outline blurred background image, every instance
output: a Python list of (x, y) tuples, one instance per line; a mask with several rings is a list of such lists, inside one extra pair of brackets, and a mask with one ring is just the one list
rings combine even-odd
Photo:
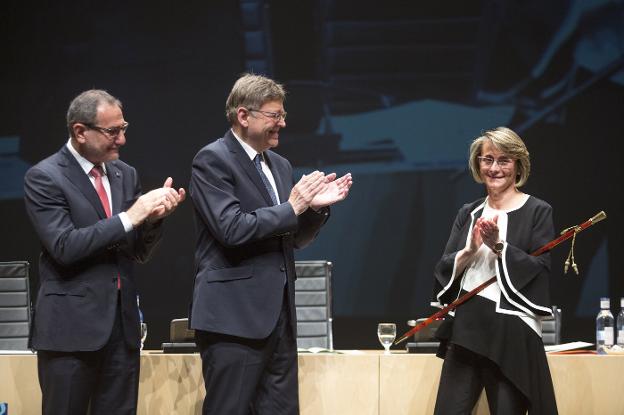
[[(2, 6), (0, 78), (0, 208), (2, 220), (1, 261), (28, 260), (31, 264), (31, 286), (36, 287), (39, 243), (23, 208), (23, 175), (28, 168), (66, 143), (65, 113), (72, 98), (85, 89), (104, 88), (124, 102), (124, 116), (131, 123), (121, 158), (138, 169), (145, 190), (160, 186), (167, 176), (172, 176), (176, 187), (188, 187), (191, 160), (198, 150), (228, 130), (223, 108), (231, 86), (241, 73), (249, 71), (268, 75), (286, 85), (288, 120), (276, 151), (291, 160), (297, 177), (314, 169), (341, 174), (352, 171), (355, 183), (347, 200), (333, 207), (331, 217), (316, 242), (298, 253), (297, 259), (326, 259), (333, 263), (334, 346), (340, 349), (379, 348), (375, 329), (379, 321), (395, 321), (400, 334), (408, 329), (406, 320), (432, 315), (433, 267), (441, 255), (458, 207), (485, 194), (468, 173), (467, 163), (469, 143), (484, 130), (506, 125), (522, 136), (531, 154), (532, 172), (524, 191), (552, 204), (557, 231), (584, 221), (604, 209), (609, 219), (577, 237), (575, 254), (581, 276), (562, 273), (570, 242), (552, 251), (552, 302), (562, 309), (562, 340), (594, 341), (594, 320), (601, 296), (610, 297), (613, 308), (624, 294), (624, 279), (618, 266), (624, 247), (622, 142), (624, 134), (624, 0), (500, 0), (425, 2), (418, 1), (282, 0), (113, 2), (63, 1), (38, 4), (10, 1)], [(137, 268), (142, 310), (150, 329), (145, 348), (157, 348), (169, 338), (169, 321), (187, 316), (193, 283), (194, 222), (190, 199), (166, 220), (164, 237), (152, 261)]]

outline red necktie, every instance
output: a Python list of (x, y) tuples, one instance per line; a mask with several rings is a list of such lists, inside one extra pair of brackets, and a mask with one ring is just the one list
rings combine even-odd
[[(95, 179), (95, 187), (106, 214), (107, 218), (111, 218), (111, 211), (107, 193), (104, 187), (102, 178), (103, 174), (103, 170), (102, 166), (96, 165), (91, 170), (89, 174)], [(121, 285), (120, 275), (117, 275), (117, 288), (120, 289)]]
[(104, 187), (102, 178), (103, 174), (103, 170), (101, 166), (97, 165), (90, 170), (90, 175), (95, 178), (95, 187), (99, 197), (102, 204), (107, 218), (111, 218), (111, 212), (110, 205), (106, 191)]

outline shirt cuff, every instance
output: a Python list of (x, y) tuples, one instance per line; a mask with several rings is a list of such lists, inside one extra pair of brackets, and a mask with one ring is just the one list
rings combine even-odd
[(318, 214), (320, 215), (327, 216), (329, 215), (329, 207), (325, 206), (317, 210), (311, 209), (313, 210)]
[(126, 212), (122, 212), (118, 215), (123, 225), (125, 232), (129, 232), (133, 230), (133, 226), (130, 219), (129, 218), (128, 214)]

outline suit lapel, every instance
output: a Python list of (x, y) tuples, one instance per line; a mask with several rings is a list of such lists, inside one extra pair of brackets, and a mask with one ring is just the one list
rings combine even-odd
[(122, 177), (122, 173), (118, 167), (116, 161), (111, 161), (113, 162), (106, 163), (107, 175), (109, 182), (111, 191), (112, 205), (112, 215), (120, 214), (122, 199)]
[(60, 151), (62, 156), (59, 163), (63, 170), (64, 175), (75, 185), (92, 205), (102, 219), (106, 217), (105, 211), (94, 187), (87, 175), (73, 155), (69, 151), (65, 145)]
[(224, 141), (229, 150), (234, 156), (237, 162), (245, 172), (264, 199), (268, 206), (272, 206), (273, 203), (254, 164), (230, 130), (224, 135)]
[(280, 202), (282, 203), (288, 199), (290, 188), (288, 185), (287, 181), (292, 179), (285, 176), (282, 171), (279, 170), (277, 164), (274, 160), (272, 152), (266, 150), (265, 155), (265, 160), (267, 161), (276, 184)]

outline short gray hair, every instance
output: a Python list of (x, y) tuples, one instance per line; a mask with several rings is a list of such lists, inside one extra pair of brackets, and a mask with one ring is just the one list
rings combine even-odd
[(101, 104), (117, 105), (121, 110), (122, 104), (120, 100), (114, 97), (104, 90), (92, 89), (83, 92), (74, 98), (71, 102), (67, 112), (67, 127), (70, 134), (73, 138), (73, 125), (79, 123), (94, 124), (97, 120), (97, 111)]
[(512, 130), (506, 127), (497, 127), (497, 128), (483, 132), (481, 136), (475, 139), (472, 143), (470, 148), (469, 165), (470, 170), (474, 179), (478, 183), (483, 183), (480, 174), (479, 162), (478, 158), (481, 154), (483, 145), (486, 140), (490, 141), (498, 150), (515, 160), (517, 174), (515, 184), (516, 187), (521, 187), (527, 182), (530, 172), (531, 167), (528, 149), (522, 139)]
[(285, 101), (286, 93), (284, 86), (265, 76), (245, 73), (236, 81), (226, 101), (225, 113), (228, 120), (233, 126), (237, 119), (237, 111), (239, 107), (258, 109), (267, 102), (272, 101), (279, 101), (283, 103)]

